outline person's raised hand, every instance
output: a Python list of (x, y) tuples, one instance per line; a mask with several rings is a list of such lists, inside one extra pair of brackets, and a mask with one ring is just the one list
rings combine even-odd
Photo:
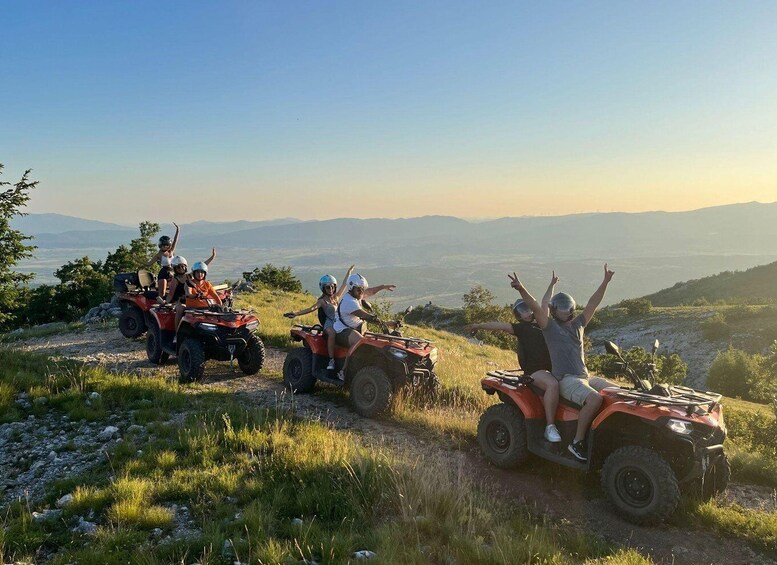
[(511, 287), (515, 289), (515, 290), (519, 290), (519, 289), (522, 285), (516, 273), (514, 272), (513, 271), (512, 275), (508, 274), (508, 278), (511, 280)]
[(213, 247), (212, 248), (212, 255), (215, 259), (216, 254), (216, 250), (215, 246)]
[(608, 269), (608, 265), (606, 262), (604, 265), (604, 282), (609, 283), (614, 275), (614, 271)]
[(296, 317), (294, 312), (287, 312), (282, 315), (287, 318), (292, 319)]
[(554, 270), (552, 272), (551, 285), (554, 285), (558, 283), (559, 281), (559, 277), (557, 277)]
[(171, 223), (176, 227), (174, 228), (179, 229), (179, 227), (177, 223), (173, 222)]
[(385, 285), (385, 289), (389, 291), (393, 292), (396, 287), (396, 285), (392, 284), (387, 284), (389, 285)]
[(469, 324), (464, 326), (464, 328), (463, 328), (465, 332), (471, 335), (474, 335), (477, 330), (476, 326), (478, 325), (476, 324)]

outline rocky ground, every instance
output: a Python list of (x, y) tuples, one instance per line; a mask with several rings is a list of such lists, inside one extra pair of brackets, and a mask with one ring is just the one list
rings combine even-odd
[[(677, 526), (639, 527), (623, 521), (611, 512), (593, 478), (548, 478), (541, 468), (507, 472), (493, 468), (484, 461), (474, 445), (463, 450), (419, 437), (410, 430), (390, 420), (370, 420), (359, 417), (349, 408), (346, 397), (338, 392), (289, 397), (278, 376), (285, 353), (268, 347), (266, 364), (261, 374), (249, 377), (233, 372), (226, 363), (211, 363), (207, 369), (206, 385), (225, 387), (252, 405), (280, 406), (292, 409), (299, 417), (319, 421), (336, 428), (349, 429), (369, 445), (380, 443), (420, 461), (436, 460), (470, 477), (477, 477), (496, 493), (582, 533), (599, 536), (611, 542), (640, 549), (658, 561), (668, 563), (776, 563), (739, 541), (721, 539), (709, 531), (692, 531)], [(19, 497), (37, 498), (49, 482), (64, 475), (76, 475), (103, 461), (108, 450), (130, 437), (140, 450), (149, 436), (144, 428), (133, 422), (132, 414), (115, 415), (106, 423), (71, 422), (65, 417), (51, 413), (46, 416), (0, 426), (0, 501), (0, 507)], [(149, 363), (146, 358), (143, 339), (126, 339), (114, 328), (90, 327), (84, 331), (22, 341), (13, 345), (20, 349), (102, 365), (112, 370), (144, 375), (160, 371), (172, 377), (178, 372), (174, 362), (160, 368)], [(777, 501), (774, 490), (750, 485), (730, 485), (728, 500), (750, 507), (777, 511)], [(191, 526), (186, 507), (175, 507), (176, 529), (173, 535), (184, 535)], [(71, 526), (87, 530), (94, 526), (88, 515), (79, 517)], [(36, 520), (56, 517), (57, 508), (53, 508)], [(654, 339), (632, 330), (634, 340)], [(17, 403), (29, 402), (28, 398), (18, 397)], [(66, 498), (57, 504), (68, 504)]]

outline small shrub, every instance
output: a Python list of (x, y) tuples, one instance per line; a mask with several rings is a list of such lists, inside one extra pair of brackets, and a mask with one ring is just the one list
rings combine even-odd
[(618, 306), (626, 309), (628, 315), (633, 316), (648, 314), (652, 308), (652, 304), (650, 300), (645, 298), (637, 298), (633, 299), (627, 299), (620, 302)]
[(252, 271), (242, 273), (245, 280), (254, 283), (260, 283), (266, 287), (291, 292), (303, 292), (303, 288), (302, 284), (298, 278), (292, 274), (292, 269), (290, 266), (278, 267), (268, 263), (261, 268), (256, 268)]
[(713, 316), (701, 322), (700, 327), (703, 336), (710, 341), (716, 341), (728, 339), (731, 335), (731, 329), (726, 320), (725, 316), (719, 313), (715, 313)]
[(737, 349), (732, 348), (718, 353), (710, 367), (707, 382), (710, 389), (728, 396), (752, 400), (751, 389), (754, 384), (760, 380), (761, 365), (760, 356), (752, 355)]

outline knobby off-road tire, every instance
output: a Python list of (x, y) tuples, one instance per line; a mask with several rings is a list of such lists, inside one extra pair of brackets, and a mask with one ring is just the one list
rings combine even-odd
[(238, 365), (242, 372), (247, 375), (252, 375), (258, 373), (262, 368), (265, 358), (265, 349), (262, 341), (257, 335), (252, 335), (248, 341), (245, 349), (237, 358)]
[(676, 509), (680, 499), (680, 489), (674, 472), (668, 463), (656, 452), (648, 448), (636, 446), (626, 446), (615, 451), (608, 456), (602, 468), (601, 475), (602, 487), (618, 514), (633, 523), (647, 525), (659, 523), (669, 517)]
[(350, 384), (350, 395), (354, 408), (358, 414), (370, 418), (382, 415), (390, 411), (393, 393), (391, 381), (383, 370), (374, 366), (368, 366), (359, 370), (354, 376)]
[(706, 501), (713, 498), (726, 490), (731, 476), (731, 465), (725, 453), (707, 471), (704, 476), (703, 483), (701, 487), (701, 494), (702, 500)]
[(493, 464), (501, 468), (514, 468), (524, 463), (529, 457), (529, 451), (527, 445), (527, 435), (524, 415), (515, 405), (502, 403), (490, 407), (484, 412), (479, 421), (477, 433), (478, 442), (483, 453)]
[(159, 327), (154, 323), (152, 323), (148, 330), (146, 346), (146, 350), (149, 361), (155, 364), (163, 364), (168, 360), (169, 354), (162, 349), (161, 342), (161, 332)]
[(119, 330), (124, 337), (133, 338), (141, 336), (147, 329), (144, 316), (140, 309), (134, 306), (128, 306), (123, 309), (118, 322)]
[(201, 380), (204, 374), (205, 364), (206, 358), (204, 349), (201, 343), (195, 339), (189, 338), (184, 341), (179, 350), (178, 355), (178, 362), (180, 375), (179, 380), (180, 383), (188, 383)]
[(312, 351), (306, 347), (301, 347), (289, 351), (284, 361), (283, 372), (283, 377), (285, 386), (294, 393), (304, 394), (312, 392), (315, 386), (316, 380), (312, 372)]

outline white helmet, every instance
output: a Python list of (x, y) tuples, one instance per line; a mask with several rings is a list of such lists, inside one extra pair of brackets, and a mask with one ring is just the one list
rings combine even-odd
[(185, 257), (178, 255), (177, 255), (172, 259), (171, 263), (173, 267), (174, 268), (179, 265), (183, 265), (188, 267), (188, 263)]
[(359, 273), (350, 275), (347, 281), (347, 286), (349, 291), (355, 287), (359, 287), (366, 290), (369, 286), (367, 280), (361, 275)]
[(201, 261), (198, 261), (193, 264), (192, 269), (191, 268), (192, 272), (193, 273), (197, 271), (202, 271), (206, 273), (206, 275), (208, 271), (208, 267), (207, 264)]

